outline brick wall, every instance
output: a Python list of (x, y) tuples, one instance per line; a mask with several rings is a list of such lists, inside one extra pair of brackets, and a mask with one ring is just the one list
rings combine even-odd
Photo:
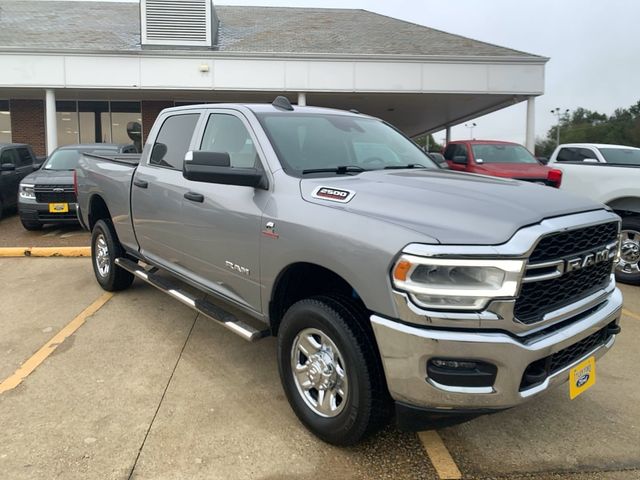
[(10, 101), (12, 141), (15, 143), (25, 143), (31, 145), (35, 154), (39, 156), (46, 155), (45, 110), (43, 100), (27, 100), (11, 99)]
[(157, 117), (163, 109), (174, 106), (172, 101), (141, 101), (141, 109), (143, 133), (143, 139), (145, 142), (152, 127)]

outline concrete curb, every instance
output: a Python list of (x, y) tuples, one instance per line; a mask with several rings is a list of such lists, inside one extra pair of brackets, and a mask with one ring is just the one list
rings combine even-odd
[(0, 257), (87, 257), (91, 256), (91, 247), (0, 247)]

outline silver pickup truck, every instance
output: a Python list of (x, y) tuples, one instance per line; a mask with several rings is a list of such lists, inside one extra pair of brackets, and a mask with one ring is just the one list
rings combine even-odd
[(393, 412), (400, 428), (411, 429), (514, 407), (568, 381), (571, 399), (594, 384), (596, 360), (611, 348), (618, 333), (622, 299), (613, 275), (621, 219), (601, 204), (544, 186), (439, 169), (415, 144), (385, 122), (359, 113), (292, 105), (280, 97), (271, 105), (218, 104), (171, 108), (161, 112), (146, 141), (142, 155), (82, 156), (76, 177), (80, 222), (92, 232), (93, 269), (102, 288), (111, 291), (127, 288), (137, 276), (251, 342), (270, 334), (278, 337), (277, 357), (282, 384), (295, 415), (317, 436), (336, 445), (353, 444), (386, 422)]

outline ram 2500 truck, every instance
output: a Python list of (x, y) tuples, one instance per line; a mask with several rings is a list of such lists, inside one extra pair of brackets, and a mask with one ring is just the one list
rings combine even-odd
[(616, 269), (616, 278), (621, 282), (640, 285), (640, 148), (619, 145), (578, 143), (559, 145), (549, 159), (549, 165), (562, 171), (565, 179), (561, 187), (568, 192), (583, 195), (607, 205), (622, 218), (620, 256)]
[(449, 171), (437, 167), (418, 146), (383, 121), (362, 114), (312, 107), (294, 107), (281, 97), (270, 105), (219, 104), (164, 109), (152, 128), (140, 157), (83, 155), (76, 176), (80, 222), (92, 232), (93, 269), (100, 286), (109, 291), (126, 289), (137, 276), (250, 341), (272, 334), (278, 338), (277, 358), (282, 385), (295, 414), (316, 436), (335, 444), (353, 444), (386, 421), (393, 409), (402, 428), (424, 428), (424, 421), (445, 415), (476, 415), (520, 405), (567, 381), (572, 398), (594, 384), (597, 359), (611, 348), (619, 329), (622, 299), (612, 274), (619, 236), (620, 218), (599, 203), (536, 184)]

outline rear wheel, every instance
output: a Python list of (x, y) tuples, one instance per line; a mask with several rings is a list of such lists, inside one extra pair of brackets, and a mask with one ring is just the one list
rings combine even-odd
[(349, 298), (336, 296), (319, 296), (297, 302), (286, 313), (279, 328), (278, 341), (278, 361), (281, 381), (289, 402), (297, 416), (306, 427), (323, 440), (336, 445), (352, 445), (381, 426), (387, 418), (387, 394), (381, 364), (373, 342), (361, 322), (366, 319), (366, 311)]
[(92, 232), (91, 250), (92, 254), (92, 262), (95, 275), (98, 282), (104, 290), (111, 291), (116, 291), (125, 289), (129, 287), (133, 281), (134, 275), (115, 264), (115, 259), (124, 256), (124, 251), (117, 239), (113, 226), (110, 221), (100, 220), (95, 225)]
[(616, 276), (617, 280), (623, 283), (636, 284), (640, 284), (640, 216), (628, 216), (622, 218), (620, 257), (619, 263), (616, 268)]

